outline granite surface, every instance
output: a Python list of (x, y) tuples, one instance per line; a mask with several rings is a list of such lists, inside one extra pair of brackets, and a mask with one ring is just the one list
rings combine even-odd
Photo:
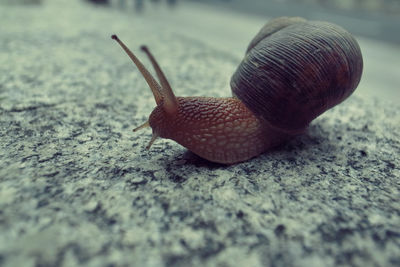
[(0, 6), (0, 266), (400, 266), (400, 114), (396, 106), (357, 95), (324, 114), (312, 123), (307, 133), (276, 149), (247, 162), (230, 166), (214, 164), (197, 157), (172, 141), (158, 140), (148, 152), (145, 147), (151, 136), (150, 129), (132, 134), (131, 129), (144, 122), (155, 105), (148, 87), (122, 51), (109, 37), (116, 32), (135, 52), (141, 43), (149, 45), (163, 67), (178, 95), (198, 95), (225, 96), (230, 94), (228, 80), (240, 59), (226, 51), (212, 48), (198, 40), (170, 31), (168, 25), (155, 27), (146, 18), (101, 8), (93, 8), (80, 2), (46, 1), (41, 6)]

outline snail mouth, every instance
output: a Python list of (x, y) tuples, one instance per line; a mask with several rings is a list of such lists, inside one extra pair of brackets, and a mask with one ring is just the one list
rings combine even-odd
[(154, 109), (151, 113), (149, 117), (148, 124), (152, 129), (152, 137), (149, 143), (146, 147), (146, 149), (150, 149), (150, 148), (157, 138), (169, 138), (169, 134), (170, 130), (169, 126), (172, 124), (170, 123), (163, 107), (158, 105)]
[[(152, 145), (156, 140), (159, 136), (159, 135), (153, 128), (152, 137), (150, 141), (146, 147), (147, 151), (148, 150), (150, 149)], [(133, 132), (136, 132), (140, 130), (145, 128), (150, 127), (150, 125), (149, 121), (146, 121), (145, 123), (141, 125), (134, 129), (133, 128)]]

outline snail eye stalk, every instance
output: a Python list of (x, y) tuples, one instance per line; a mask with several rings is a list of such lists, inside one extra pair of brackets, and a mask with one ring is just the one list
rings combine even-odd
[(141, 62), (130, 50), (117, 36), (118, 35), (112, 35), (111, 38), (117, 41), (117, 42), (131, 59), (133, 62), (137, 67), (148, 84), (154, 96), (157, 105), (158, 105), (162, 102), (162, 98), (161, 87), (158, 83), (145, 67)]

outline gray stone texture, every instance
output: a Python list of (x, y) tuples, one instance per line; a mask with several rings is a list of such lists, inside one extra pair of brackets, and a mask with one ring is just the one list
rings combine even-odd
[(149, 46), (166, 72), (177, 95), (226, 96), (230, 94), (228, 81), (240, 59), (227, 51), (209, 46), (201, 41), (175, 32), (168, 25), (154, 24), (147, 17), (104, 8), (94, 8), (81, 2), (46, 1), (40, 6), (0, 6), (0, 266), (400, 266), (400, 124), (397, 106), (359, 95), (353, 96), (344, 103), (325, 113), (311, 124), (307, 133), (276, 149), (244, 163), (228, 166), (213, 164), (199, 158), (172, 141), (159, 139), (148, 152), (144, 149), (152, 134), (149, 129), (133, 134), (131, 129), (144, 122), (155, 105), (148, 87), (128, 58), (109, 36), (114, 32), (144, 59), (138, 48), (142, 43)]

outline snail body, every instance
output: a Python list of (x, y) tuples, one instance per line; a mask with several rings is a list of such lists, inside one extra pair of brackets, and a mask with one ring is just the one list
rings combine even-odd
[[(161, 137), (174, 140), (194, 153), (208, 160), (221, 163), (233, 163), (243, 161), (258, 155), (282, 141), (283, 136), (272, 129), (268, 129), (239, 99), (230, 97), (226, 98), (200, 97), (177, 97), (179, 108), (172, 116), (163, 109), (158, 107), (151, 113), (149, 120), (149, 125), (153, 128), (153, 133)], [(265, 138), (266, 133), (269, 137)]]
[(163, 73), (152, 55), (146, 47), (141, 47), (154, 66), (161, 85), (156, 81), (127, 47), (114, 35), (112, 36), (122, 47), (137, 66), (150, 86), (157, 104), (146, 123), (134, 130), (135, 131), (147, 126), (152, 128), (153, 136), (148, 146), (148, 149), (157, 137), (172, 139), (201, 157), (214, 162), (229, 164), (245, 161), (262, 153), (273, 147), (285, 142), (294, 136), (303, 132), (312, 120), (325, 111), (346, 99), (355, 89), (360, 81), (363, 63), (360, 49), (356, 41), (347, 31), (336, 25), (325, 22), (309, 21), (296, 17), (281, 17), (268, 22), (250, 43), (244, 58), (231, 79), (232, 97), (223, 98), (201, 97), (176, 97)]

